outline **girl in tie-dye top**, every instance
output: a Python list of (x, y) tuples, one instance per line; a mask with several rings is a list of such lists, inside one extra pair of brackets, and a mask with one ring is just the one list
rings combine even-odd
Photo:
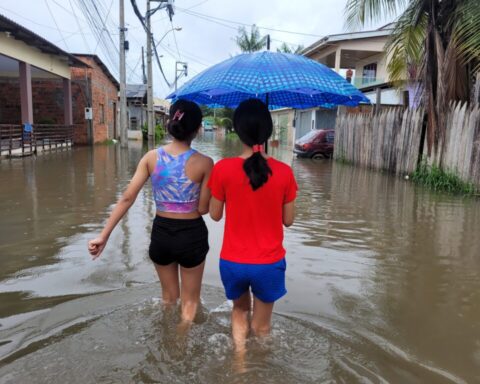
[(172, 142), (159, 148), (148, 152), (139, 163), (137, 170), (125, 192), (115, 207), (100, 236), (89, 242), (89, 251), (94, 258), (100, 256), (113, 229), (134, 202), (138, 193), (148, 179), (151, 178), (154, 199), (156, 204), (156, 215), (153, 223), (149, 253), (150, 257), (153, 261), (161, 283), (164, 304), (175, 304), (180, 297), (182, 309), (182, 322), (187, 325), (193, 320), (198, 306), (205, 259), (209, 249), (208, 240), (208, 231), (201, 216), (208, 212), (210, 193), (207, 183), (213, 164), (212, 160), (191, 148), (191, 143), (201, 126), (202, 116), (201, 110), (195, 103), (180, 99), (170, 107), (170, 119), (167, 125), (168, 132), (173, 138)]

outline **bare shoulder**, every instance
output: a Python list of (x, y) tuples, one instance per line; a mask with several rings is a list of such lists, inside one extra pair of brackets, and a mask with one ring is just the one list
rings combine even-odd
[(197, 166), (208, 170), (212, 168), (214, 163), (212, 158), (203, 154), (199, 152), (196, 152), (196, 153), (192, 155)]
[(148, 169), (149, 173), (151, 173), (155, 167), (157, 160), (157, 149), (154, 149), (150, 150), (143, 156), (142, 161), (144, 161), (145, 162)]

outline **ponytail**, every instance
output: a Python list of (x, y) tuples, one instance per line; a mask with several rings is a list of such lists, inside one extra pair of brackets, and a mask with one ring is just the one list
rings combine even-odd
[(246, 173), (248, 177), (253, 190), (255, 191), (268, 181), (269, 175), (272, 175), (272, 171), (268, 165), (267, 161), (260, 152), (254, 152), (253, 155), (246, 159), (244, 163), (243, 168)]
[[(262, 145), (266, 142), (271, 135), (273, 130), (273, 124), (270, 113), (266, 105), (260, 99), (248, 99), (240, 104), (235, 111), (233, 121), (234, 129), (243, 143), (251, 147)], [(248, 177), (253, 190), (255, 191), (267, 182), (270, 175), (272, 175), (272, 171), (267, 162), (260, 151), (254, 150), (253, 155), (246, 159), (243, 166), (244, 171)]]

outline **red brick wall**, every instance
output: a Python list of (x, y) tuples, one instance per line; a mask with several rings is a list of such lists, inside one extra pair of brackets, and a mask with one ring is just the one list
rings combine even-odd
[(19, 80), (10, 78), (0, 78), (0, 124), (21, 124), (21, 110), (20, 97)]
[[(64, 124), (64, 108), (63, 79), (32, 79), (33, 118), (33, 122), (39, 124)], [(0, 81), (0, 124), (6, 124), (10, 123), (21, 124), (21, 105), (19, 83), (18, 79), (1, 78)]]
[[(119, 131), (115, 127), (118, 92), (116, 85), (112, 83), (97, 63), (91, 57), (78, 57), (92, 67), (87, 69), (79, 68), (71, 68), (72, 84), (72, 97), (73, 119), (75, 130), (74, 140), (75, 144), (87, 144), (87, 122), (84, 117), (88, 94), (92, 94), (93, 120), (93, 134), (95, 144), (115, 137), (115, 132), (118, 139)], [(55, 79), (32, 79), (33, 113), (34, 123), (41, 123), (64, 124), (64, 104), (63, 81), (60, 77)], [(18, 78), (0, 78), (0, 124), (21, 124), (21, 108), (19, 84)], [(85, 75), (86, 71), (91, 90), (87, 93)], [(100, 104), (104, 109), (104, 118), (102, 122)]]
[[(93, 115), (93, 125), (94, 143), (101, 142), (107, 139), (118, 138), (119, 130), (116, 128), (116, 136), (114, 130), (118, 93), (117, 89), (93, 58), (88, 57), (76, 56), (93, 68), (89, 69), (72, 68), (72, 82), (85, 85), (85, 72), (86, 70), (91, 88)], [(77, 101), (81, 98), (84, 102), (84, 96), (79, 94), (75, 99), (74, 105), (76, 109), (74, 112), (74, 123), (78, 124), (75, 129), (76, 143), (86, 143), (86, 135), (87, 125), (84, 116), (84, 110), (85, 104)], [(104, 118), (102, 122), (101, 104), (103, 105), (104, 113)]]
[(64, 113), (64, 104), (63, 79), (59, 78), (57, 79), (48, 79), (42, 80), (32, 79), (33, 118), (35, 124), (65, 124)]

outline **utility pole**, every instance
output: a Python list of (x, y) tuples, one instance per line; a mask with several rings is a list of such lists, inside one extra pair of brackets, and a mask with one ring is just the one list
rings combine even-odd
[(147, 114), (148, 136), (148, 143), (154, 145), (154, 138), (155, 140), (154, 132), (155, 124), (154, 120), (153, 99), (153, 80), (152, 57), (152, 46), (151, 21), (150, 4), (150, 0), (147, 0), (146, 26), (147, 28)]
[[(176, 61), (175, 64), (175, 83), (174, 81), (175, 87), (175, 91), (177, 91), (177, 84), (178, 80), (182, 75), (187, 76), (188, 76), (188, 63), (184, 62)], [(180, 69), (179, 67), (180, 64)]]
[(119, 48), (120, 54), (120, 139), (121, 147), (126, 148), (128, 145), (127, 118), (126, 93), (126, 67), (125, 52), (126, 48), (125, 39), (125, 30), (126, 32), (124, 17), (124, 0), (120, 0), (120, 50)]
[(142, 76), (143, 84), (147, 84), (147, 78), (145, 70), (144, 52), (144, 48), (142, 45)]

